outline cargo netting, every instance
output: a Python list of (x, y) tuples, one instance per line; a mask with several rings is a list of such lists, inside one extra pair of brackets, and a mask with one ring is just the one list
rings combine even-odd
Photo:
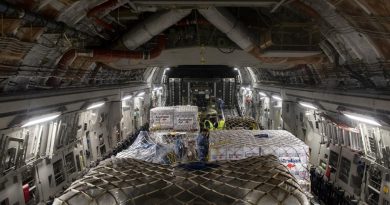
[(281, 163), (287, 167), (290, 172), (298, 181), (302, 188), (306, 191), (310, 191), (309, 158), (309, 147), (304, 142), (293, 135), (290, 132), (282, 130), (224, 130), (220, 131), (216, 131), (210, 132), (209, 147), (209, 161), (228, 160), (237, 160), (253, 156), (266, 155), (273, 155), (277, 157)]
[(243, 129), (248, 130), (255, 130), (259, 129), (258, 123), (251, 117), (247, 117), (231, 116), (227, 116), (225, 119), (225, 129), (228, 130), (239, 130)]
[(289, 172), (287, 168), (279, 162), (275, 156), (269, 155), (265, 156), (251, 157), (245, 159), (233, 161), (221, 161), (210, 164), (199, 163), (183, 164), (178, 166), (162, 165), (129, 158), (115, 159), (108, 159), (100, 163), (97, 167), (93, 168), (82, 178), (76, 181), (59, 197), (55, 199), (53, 205), (75, 205), (102, 204), (106, 205), (123, 204), (245, 204), (283, 205), (309, 205), (308, 200), (293, 176)]

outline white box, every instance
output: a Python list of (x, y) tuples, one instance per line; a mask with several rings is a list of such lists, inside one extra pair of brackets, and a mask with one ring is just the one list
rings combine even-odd
[(174, 125), (174, 108), (166, 107), (157, 107), (159, 108), (154, 108), (150, 110), (150, 128), (156, 130), (162, 130), (173, 129)]

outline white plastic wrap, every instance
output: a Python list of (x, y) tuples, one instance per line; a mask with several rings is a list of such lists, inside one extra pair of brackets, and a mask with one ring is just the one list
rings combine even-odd
[(116, 158), (131, 158), (138, 159), (150, 162), (154, 162), (158, 163), (157, 156), (157, 144), (151, 139), (150, 138), (147, 132), (143, 131), (137, 136), (137, 138), (136, 139), (130, 147), (120, 152), (116, 155)]
[(173, 153), (168, 153), (167, 159), (166, 163), (170, 164), (175, 163), (179, 163), (193, 161), (197, 161), (197, 156), (196, 147), (197, 149), (196, 140), (198, 133), (196, 132), (154, 132), (150, 134), (150, 135), (153, 140), (162, 147), (166, 147), (175, 152)]
[(117, 158), (130, 158), (144, 160), (144, 161), (162, 164), (170, 164), (179, 163), (197, 160), (196, 145), (196, 141), (197, 133), (185, 133), (187, 132), (175, 133), (174, 134), (167, 132), (154, 132), (150, 133), (150, 135), (146, 132), (140, 132), (137, 138), (131, 146), (116, 155)]

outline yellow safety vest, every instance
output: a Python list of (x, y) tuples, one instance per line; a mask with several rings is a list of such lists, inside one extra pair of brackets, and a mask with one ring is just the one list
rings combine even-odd
[[(214, 127), (212, 122), (208, 120), (205, 120), (204, 123), (204, 128), (208, 128), (209, 130), (214, 130)], [(209, 123), (209, 128), (208, 127), (206, 124), (207, 123)]]
[(225, 125), (225, 119), (224, 121), (223, 119), (219, 121), (218, 124), (217, 130), (223, 130)]

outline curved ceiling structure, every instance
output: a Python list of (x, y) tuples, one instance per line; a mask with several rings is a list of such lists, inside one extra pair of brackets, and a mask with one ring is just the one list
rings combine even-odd
[[(187, 177), (189, 181), (197, 180), (197, 195), (191, 187), (178, 188), (181, 194), (163, 184), (187, 186), (188, 183), (173, 183), (163, 176), (154, 179), (149, 163), (133, 176), (133, 170), (124, 167), (129, 174), (123, 179), (115, 175), (116, 171), (110, 168), (107, 175), (84, 175), (96, 166), (109, 157), (117, 168), (115, 157), (121, 150), (151, 162), (178, 163), (183, 156), (191, 161), (198, 159), (229, 160), (265, 154), (276, 154), (299, 186), (314, 200), (321, 200), (325, 204), (390, 204), (390, 0), (44, 0), (1, 0), (0, 8), (0, 204), (52, 204), (55, 197), (58, 204), (82, 203), (79, 197), (87, 197), (85, 201), (108, 204), (136, 201), (140, 204), (162, 198), (158, 203), (181, 201), (177, 204), (209, 203), (229, 198), (225, 204), (260, 204), (258, 197), (274, 197), (279, 205), (290, 194), (274, 196), (269, 184), (287, 185), (276, 178), (266, 180), (267, 187), (253, 182), (253, 178), (264, 178), (256, 169), (244, 174), (246, 163), (226, 172), (204, 172), (197, 178)], [(128, 149), (143, 129), (155, 134), (156, 142), (150, 143), (142, 132), (134, 150)], [(263, 134), (243, 131), (246, 129), (278, 130)], [(171, 143), (168, 150), (160, 146), (160, 141)], [(206, 137), (209, 128), (218, 138)], [(307, 204), (305, 195), (299, 204)], [(277, 133), (281, 137), (274, 138), (271, 133)], [(240, 187), (240, 193), (235, 193), (236, 186)], [(77, 179), (76, 186), (68, 186)], [(202, 183), (203, 176), (210, 182)]]
[[(294, 85), (290, 78), (310, 78), (314, 75), (318, 77), (316, 84), (330, 81), (348, 88), (371, 88), (383, 90), (389, 84), (390, 32), (389, 16), (390, 2), (378, 0), (343, 0), (237, 1), (126, 1), (118, 0), (96, 1), (78, 0), (24, 1), (18, 0), (0, 4), (0, 10), (2, 14), (0, 67), (1, 73), (0, 87), (2, 92), (10, 92), (33, 89), (42, 89), (91, 86), (105, 84), (118, 84), (137, 79), (126, 71), (135, 70), (139, 73), (150, 67), (164, 67), (185, 64), (208, 64), (241, 67), (248, 66), (253, 67), (259, 81), (264, 83), (271, 81)], [(183, 62), (183, 55), (194, 56), (187, 62)], [(159, 40), (157, 35), (164, 35), (164, 47)], [(287, 82), (279, 80), (287, 77), (291, 80)]]

